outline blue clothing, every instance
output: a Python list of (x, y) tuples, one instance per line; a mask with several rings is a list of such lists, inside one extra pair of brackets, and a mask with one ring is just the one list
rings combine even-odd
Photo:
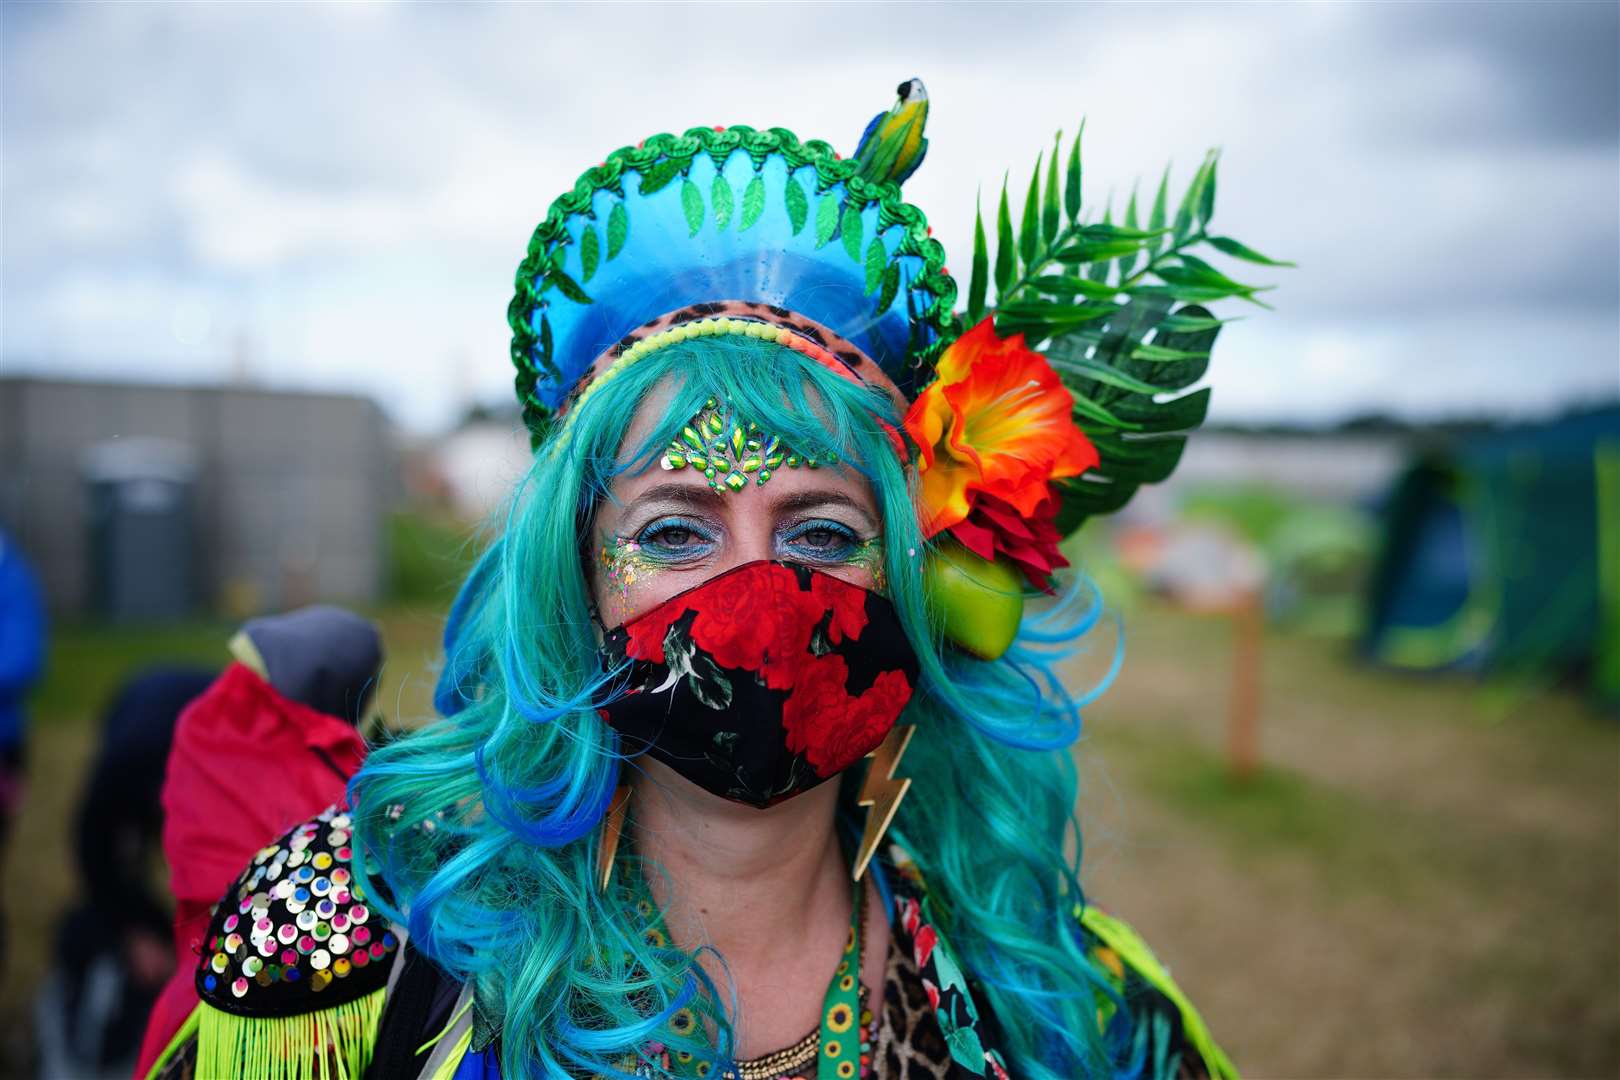
[(39, 587), (32, 570), (17, 547), (4, 533), (0, 533), (0, 749), (21, 744), (25, 725), (22, 701), (43, 667), (45, 639), (45, 620)]

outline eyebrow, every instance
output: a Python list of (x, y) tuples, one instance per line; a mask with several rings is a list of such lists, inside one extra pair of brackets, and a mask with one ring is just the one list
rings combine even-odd
[[(696, 509), (716, 509), (726, 506), (725, 500), (732, 494), (703, 486), (673, 482), (655, 484), (628, 501), (624, 507), (627, 512), (659, 502), (671, 503)], [(833, 488), (819, 488), (794, 492), (770, 503), (773, 511), (795, 511), (831, 505), (847, 508), (876, 523), (877, 517), (862, 504), (844, 492)]]

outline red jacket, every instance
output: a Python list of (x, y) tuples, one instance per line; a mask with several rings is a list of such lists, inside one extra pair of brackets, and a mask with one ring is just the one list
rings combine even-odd
[(359, 768), (367, 748), (353, 725), (283, 697), (249, 668), (235, 662), (179, 717), (162, 795), (165, 817), (163, 840), (176, 907), (175, 938), (177, 969), (153, 1008), (134, 1076), (142, 1077), (199, 1001), (193, 983), (197, 956), (212, 908), (263, 844), (343, 797), (348, 778)]

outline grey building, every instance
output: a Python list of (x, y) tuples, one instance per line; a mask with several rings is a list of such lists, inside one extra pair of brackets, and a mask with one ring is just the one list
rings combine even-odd
[[(356, 396), (296, 393), (237, 387), (185, 387), (0, 377), (0, 525), (13, 536), (40, 572), (52, 609), (69, 615), (129, 611), (114, 598), (121, 583), (185, 592), (185, 608), (241, 614), (323, 600), (364, 603), (378, 598), (384, 582), (385, 514), (397, 494), (398, 472), (389, 425), (374, 401)], [(161, 528), (121, 528), (119, 506), (171, 517)], [(143, 583), (131, 567), (148, 566), (153, 581)], [(136, 596), (140, 611), (157, 610)]]

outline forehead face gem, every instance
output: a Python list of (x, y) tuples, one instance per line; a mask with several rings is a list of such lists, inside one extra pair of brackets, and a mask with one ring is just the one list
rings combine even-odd
[(819, 455), (802, 455), (789, 448), (781, 437), (761, 430), (757, 424), (739, 417), (731, 405), (711, 398), (700, 411), (676, 436), (660, 459), (660, 467), (667, 471), (691, 468), (703, 473), (712, 489), (723, 491), (742, 491), (752, 477), (756, 485), (763, 485), (780, 466), (817, 468), (822, 464), (835, 464), (839, 458), (834, 452), (824, 451)]

